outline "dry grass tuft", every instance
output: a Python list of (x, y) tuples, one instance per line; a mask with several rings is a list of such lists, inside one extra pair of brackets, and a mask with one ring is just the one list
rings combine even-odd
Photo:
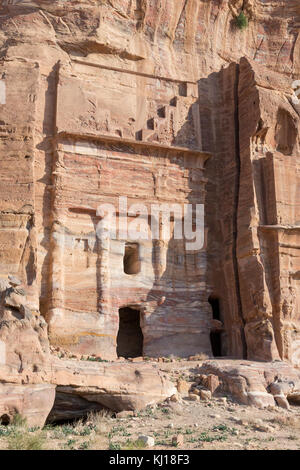
[(300, 418), (297, 416), (290, 416), (281, 415), (274, 417), (271, 421), (278, 424), (282, 427), (286, 426), (290, 428), (296, 429), (300, 429)]
[(45, 434), (41, 431), (35, 433), (31, 433), (27, 430), (20, 428), (14, 433), (7, 437), (7, 442), (8, 450), (43, 450), (45, 445), (46, 439)]
[(88, 424), (94, 427), (96, 434), (104, 434), (107, 432), (108, 428), (109, 421), (112, 419), (113, 412), (109, 410), (102, 410), (99, 412), (90, 412), (87, 418), (86, 425)]

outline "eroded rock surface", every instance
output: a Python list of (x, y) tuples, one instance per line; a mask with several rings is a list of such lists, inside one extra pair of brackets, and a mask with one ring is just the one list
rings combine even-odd
[[(64, 1), (1, 0), (0, 5), (0, 371), (1, 381), (18, 384), (54, 384), (87, 399), (96, 395), (116, 409), (133, 409), (171, 394), (172, 388), (151, 365), (128, 365), (128, 384), (118, 381), (121, 365), (58, 361), (50, 355), (49, 345), (63, 348), (78, 356), (95, 355), (109, 361), (118, 357), (215, 355), (260, 361), (284, 360), (299, 366), (300, 234), (299, 191), (299, 112), (295, 98), (298, 88), (293, 85), (300, 77), (300, 8), (297, 1), (230, 0)], [(174, 216), (169, 236), (163, 237), (166, 221), (158, 214), (156, 237), (147, 212), (143, 216), (143, 231), (149, 235), (145, 240), (130, 239), (122, 224), (136, 222), (137, 211), (123, 211), (118, 197), (127, 197), (128, 204), (143, 204), (149, 211), (152, 204), (204, 204), (205, 219), (204, 244), (191, 249), (174, 235)], [(116, 206), (116, 221), (122, 226), (117, 235), (99, 205), (104, 203)], [(290, 394), (297, 394), (297, 387), (271, 386), (278, 404)], [(249, 25), (241, 32), (235, 20), (243, 10)], [(254, 393), (267, 393), (263, 384)], [(153, 380), (153, 396), (147, 388)], [(264, 400), (275, 400), (269, 393)]]
[(276, 361), (268, 363), (224, 359), (204, 362), (200, 370), (205, 374), (209, 373), (218, 376), (220, 380), (218, 391), (222, 390), (228, 392), (233, 396), (241, 403), (262, 408), (277, 405), (284, 408), (289, 408), (289, 401), (296, 403), (299, 401), (300, 391), (300, 372), (289, 364), (280, 361)]
[[(30, 306), (47, 318), (51, 343), (81, 354), (96, 353), (107, 359), (116, 359), (120, 309), (134, 307), (138, 313), (144, 348), (138, 354), (187, 356), (201, 352), (267, 360), (279, 358), (298, 363), (298, 265), (299, 215), (297, 211), (299, 151), (299, 115), (293, 107), (295, 91), (292, 87), (299, 77), (299, 7), (295, 2), (229, 1), (163, 1), (63, 2), (1, 1), (1, 133), (1, 204), (0, 209), (1, 273), (19, 276), (27, 288)], [(102, 215), (97, 211), (100, 203), (118, 204), (118, 196), (127, 196), (130, 203), (143, 203), (149, 208), (152, 203), (205, 204), (206, 227), (204, 248), (191, 251), (172, 235), (166, 241), (160, 233), (156, 242), (137, 242), (139, 263), (126, 267), (124, 263), (129, 247), (126, 233), (110, 234), (108, 242), (95, 235)], [(240, 32), (235, 21), (242, 10), (249, 20), (248, 28)], [(211, 308), (217, 300), (220, 306), (219, 314)], [(123, 217), (118, 209), (118, 223)]]
[(26, 305), (27, 299), (21, 287), (12, 287), (8, 282), (1, 295), (0, 317), (0, 421), (11, 422), (15, 414), (19, 414), (26, 418), (30, 426), (43, 426), (53, 406), (57, 391), (57, 399), (49, 420), (73, 419), (84, 416), (90, 411), (108, 408), (115, 411), (130, 410), (139, 410), (149, 405), (163, 401), (175, 393), (175, 386), (158, 370), (150, 364), (140, 363), (104, 363), (74, 360), (60, 359), (50, 354), (46, 323), (42, 316), (34, 315)]
[(5, 425), (13, 423), (14, 418), (17, 414), (26, 419), (27, 423), (30, 427), (43, 427), (50, 412), (54, 404), (55, 396), (55, 385), (47, 384), (31, 384), (23, 385), (19, 384), (1, 383), (0, 386), (0, 423)]
[(58, 385), (57, 390), (63, 393), (82, 397), (88, 401), (95, 402), (115, 411), (130, 410), (139, 410), (149, 405), (160, 402), (173, 395), (176, 391), (175, 386), (158, 370), (150, 364), (132, 364), (128, 363), (124, 364), (112, 363), (91, 363), (60, 360), (53, 365), (53, 382)]

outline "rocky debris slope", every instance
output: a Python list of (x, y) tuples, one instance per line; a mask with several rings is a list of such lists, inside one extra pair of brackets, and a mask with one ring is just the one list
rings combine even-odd
[(299, 405), (300, 395), (300, 371), (286, 362), (279, 361), (267, 362), (260, 362), (222, 358), (211, 360), (207, 360), (200, 362), (184, 360), (160, 364), (160, 370), (168, 375), (177, 388), (177, 393), (166, 400), (171, 403), (181, 403), (184, 398), (195, 402), (210, 401), (215, 398), (226, 401), (226, 397), (237, 403), (259, 408), (275, 409), (279, 407), (289, 410), (292, 405)]
[(261, 408), (276, 405), (288, 409), (289, 407), (289, 401), (296, 403), (300, 403), (300, 371), (287, 363), (279, 361), (275, 361), (270, 363), (224, 359), (220, 360), (205, 361), (199, 370), (200, 371), (199, 380), (202, 384), (211, 375), (217, 377), (221, 384), (215, 389), (229, 393), (241, 403)]

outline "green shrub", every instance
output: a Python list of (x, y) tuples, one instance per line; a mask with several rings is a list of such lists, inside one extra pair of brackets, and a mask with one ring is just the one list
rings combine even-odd
[(116, 443), (114, 443), (110, 442), (109, 445), (109, 450), (121, 450), (121, 448), (120, 444)]
[(236, 19), (236, 26), (241, 30), (243, 30), (247, 28), (249, 23), (248, 24), (248, 19), (244, 13), (242, 11)]
[(69, 449), (73, 450), (75, 449), (76, 441), (75, 439), (69, 439), (65, 445), (64, 447), (65, 449)]
[(90, 446), (90, 442), (88, 441), (84, 441), (86, 442), (81, 443), (79, 447), (79, 450), (88, 450)]
[(127, 440), (124, 446), (123, 448), (122, 446), (122, 450), (140, 450), (145, 448), (145, 444), (143, 440), (140, 440), (138, 439), (134, 441), (132, 440)]
[(188, 434), (193, 434), (193, 430), (191, 429), (186, 429), (185, 432), (185, 434), (190, 435)]
[(97, 359), (97, 357), (89, 356), (86, 360), (86, 361), (95, 362), (109, 362), (108, 360), (102, 359), (98, 357)]

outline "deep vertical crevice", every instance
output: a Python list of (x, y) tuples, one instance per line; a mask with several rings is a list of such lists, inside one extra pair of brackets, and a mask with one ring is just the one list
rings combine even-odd
[(54, 209), (56, 189), (56, 177), (57, 147), (56, 139), (57, 129), (56, 125), (57, 117), (57, 99), (60, 61), (57, 60), (47, 78), (47, 88), (45, 91), (45, 108), (43, 126), (44, 139), (40, 146), (44, 151), (46, 162), (46, 168), (49, 167), (49, 175), (45, 174), (47, 183), (43, 198), (43, 238), (40, 244), (46, 249), (47, 253), (41, 265), (41, 290), (39, 300), (39, 310), (47, 321), (49, 311), (52, 307), (52, 259), (53, 255), (52, 250), (52, 232), (54, 221)]
[(241, 163), (240, 150), (240, 138), (239, 115), (239, 76), (240, 72), (239, 67), (239, 63), (236, 66), (236, 77), (234, 85), (234, 90), (235, 110), (234, 114), (235, 134), (235, 149), (236, 171), (236, 176), (234, 196), (233, 226), (233, 239), (232, 254), (235, 283), (238, 313), (240, 318), (242, 327), (241, 330), (241, 337), (243, 352), (243, 358), (247, 359), (247, 346), (244, 329), (245, 325), (242, 306), (238, 264), (237, 253), (238, 223), (238, 211), (239, 205), (240, 183)]

